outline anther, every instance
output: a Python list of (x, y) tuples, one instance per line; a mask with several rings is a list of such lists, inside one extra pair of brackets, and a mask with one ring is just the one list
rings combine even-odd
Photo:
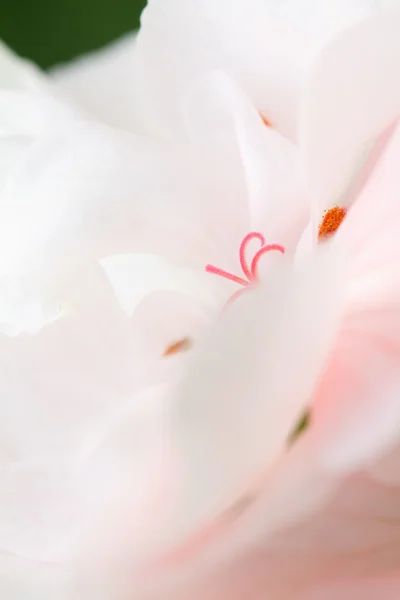
[(346, 209), (338, 206), (335, 206), (324, 213), (323, 219), (319, 227), (318, 241), (323, 241), (337, 231), (343, 220), (346, 215)]

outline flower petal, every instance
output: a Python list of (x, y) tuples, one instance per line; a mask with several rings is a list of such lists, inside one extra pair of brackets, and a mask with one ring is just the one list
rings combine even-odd
[[(163, 568), (157, 565), (150, 569), (137, 568), (137, 555), (126, 544), (118, 547), (112, 545), (112, 535), (108, 540), (108, 562), (101, 563), (97, 556), (93, 561), (91, 575), (92, 590), (99, 590), (101, 600), (131, 597), (133, 589), (138, 600), (219, 600), (226, 597), (238, 600), (245, 598), (259, 599), (264, 597), (294, 599), (336, 600), (341, 598), (362, 600), (366, 598), (374, 600), (378, 591), (395, 600), (394, 591), (399, 589), (397, 566), (399, 526), (399, 487), (377, 485), (366, 473), (357, 473), (336, 485), (335, 493), (325, 498), (320, 507), (314, 505), (309, 514), (300, 516), (291, 523), (285, 523), (279, 504), (264, 502), (257, 507), (254, 523), (250, 522), (250, 513), (254, 513), (254, 504), (248, 511), (248, 519), (242, 518), (242, 527), (235, 524), (224, 532), (223, 554), (208, 549), (208, 560), (185, 556), (172, 568)], [(295, 461), (290, 461), (291, 450), (283, 460), (291, 462), (282, 488), (282, 465), (278, 465), (265, 493), (274, 495), (275, 485), (281, 486), (280, 497), (284, 504), (304, 504), (304, 496), (315, 493), (315, 488), (326, 488), (326, 483), (337, 478), (337, 474), (327, 471), (314, 472), (314, 478), (304, 477), (308, 462), (314, 462), (316, 448), (308, 447), (307, 454), (300, 453)], [(257, 535), (252, 545), (246, 545), (243, 540), (258, 522)], [(145, 512), (143, 519), (151, 519), (151, 511)], [(117, 565), (110, 560), (110, 554), (115, 558), (118, 553)], [(267, 520), (276, 528), (264, 527)], [(157, 521), (158, 515), (156, 510), (152, 516)], [(368, 596), (369, 588), (375, 593)], [(302, 473), (298, 478), (298, 467)]]
[(75, 111), (65, 104), (50, 80), (33, 64), (16, 56), (13, 52), (0, 42), (0, 135), (15, 135), (28, 136), (59, 129), (74, 116)]
[(180, 115), (182, 97), (189, 85), (199, 74), (214, 69), (221, 69), (234, 78), (251, 98), (257, 110), (285, 135), (295, 138), (298, 96), (307, 70), (319, 49), (334, 33), (366, 16), (375, 9), (374, 3), (367, 0), (357, 0), (350, 3), (346, 0), (337, 0), (334, 4), (329, 0), (309, 0), (299, 3), (294, 0), (277, 2), (261, 0), (251, 0), (245, 4), (239, 0), (196, 0), (189, 3), (184, 0), (151, 0), (142, 17), (142, 26), (137, 38), (133, 67), (135, 97), (133, 110), (136, 114), (137, 126), (156, 135), (175, 136), (182, 126)]
[(380, 159), (357, 201), (353, 204), (333, 241), (334, 246), (347, 248), (347, 308), (340, 335), (327, 372), (316, 395), (314, 417), (316, 425), (315, 430), (321, 437), (321, 458), (340, 470), (377, 461), (381, 454), (387, 453), (398, 439), (400, 424), (399, 392), (400, 334), (399, 324), (400, 286), (399, 200), (400, 180), (398, 165), (400, 150), (400, 127), (397, 126)]
[(52, 600), (56, 598), (60, 600), (70, 600), (70, 582), (71, 574), (64, 568), (27, 560), (8, 553), (0, 553), (0, 592), (1, 596), (10, 600)]
[(299, 127), (306, 168), (310, 184), (311, 199), (314, 204), (315, 220), (319, 221), (324, 210), (337, 204), (346, 206), (354, 183), (354, 179), (370, 150), (370, 143), (397, 118), (400, 104), (400, 83), (394, 75), (400, 69), (400, 42), (398, 34), (400, 26), (400, 11), (389, 11), (343, 32), (322, 51), (313, 71), (301, 104)]
[(15, 54), (0, 41), (0, 88), (6, 89), (23, 90), (28, 90), (32, 91), (40, 89), (45, 85), (46, 78), (35, 65), (26, 60), (22, 59)]
[[(137, 503), (153, 476), (158, 480), (161, 442), (160, 425), (163, 421), (163, 388), (157, 387), (146, 392), (123, 405), (115, 408), (101, 424), (92, 423), (86, 430), (91, 443), (76, 449), (74, 454), (61, 458), (46, 457), (11, 463), (0, 469), (1, 508), (0, 515), (0, 548), (5, 552), (10, 552), (22, 558), (46, 562), (53, 566), (64, 566), (77, 556), (82, 547), (83, 538), (100, 512), (104, 513), (109, 502), (115, 503), (122, 490), (135, 486)], [(130, 470), (129, 476), (125, 462), (128, 455)]]
[(51, 73), (51, 77), (63, 94), (78, 106), (107, 124), (127, 130), (135, 130), (134, 123), (134, 115), (132, 110), (135, 94), (135, 89), (131, 72), (135, 47), (136, 34), (130, 34), (102, 49), (85, 56), (65, 65), (54, 68)]
[(298, 242), (301, 233), (307, 222), (309, 209), (306, 200), (298, 160), (299, 156), (296, 146), (272, 129), (265, 126), (260, 116), (248, 98), (227, 75), (219, 71), (213, 71), (197, 79), (186, 95), (184, 108), (188, 133), (194, 144), (208, 143), (212, 140), (223, 140), (239, 158), (239, 163), (244, 172), (248, 196), (251, 230), (262, 232), (268, 243), (278, 243), (284, 246), (287, 252), (293, 252)]
[[(203, 303), (211, 306), (218, 306), (218, 294), (212, 284), (215, 280), (210, 278), (205, 272), (200, 272), (177, 266), (156, 255), (135, 253), (137, 254), (111, 255), (101, 260), (100, 264), (104, 268), (119, 303), (127, 316), (131, 317), (137, 307), (145, 297), (154, 292), (163, 291), (175, 292), (190, 297), (198, 303)], [(223, 296), (220, 291), (219, 297)]]
[[(337, 272), (331, 258), (324, 255), (297, 272), (285, 271), (275, 278), (270, 278), (268, 288), (245, 296), (225, 314), (212, 333), (193, 354), (193, 363), (182, 389), (176, 411), (176, 432), (183, 472), (183, 497), (177, 513), (178, 537), (185, 536), (193, 528), (216, 517), (249, 492), (249, 486), (259, 486), (259, 481), (284, 449), (289, 436), (307, 403), (316, 378), (323, 364), (336, 327), (340, 305), (338, 299)], [(315, 332), (313, 343), (309, 343), (310, 330)], [(289, 364), (292, 378), (284, 377)]]
[(46, 132), (67, 129), (76, 116), (70, 107), (66, 106), (54, 95), (54, 91), (44, 75), (33, 65), (21, 59), (14, 54), (0, 42), (0, 191), (4, 198), (4, 189), (8, 184), (10, 175), (17, 164), (28, 150), (35, 136)]
[(50, 452), (55, 456), (64, 454), (83, 441), (88, 424), (113, 406), (123, 401), (135, 391), (136, 378), (142, 375), (140, 353), (136, 355), (132, 350), (129, 331), (129, 322), (115, 302), (104, 275), (99, 268), (100, 273), (87, 273), (75, 288), (70, 288), (62, 317), (51, 325), (47, 325), (34, 335), (21, 335), (14, 338), (0, 337), (0, 353), (1, 357), (0, 380), (1, 397), (0, 408), (0, 447), (9, 460), (45, 455)]
[[(204, 163), (193, 161), (184, 148), (176, 150), (152, 143), (147, 140), (89, 124), (82, 124), (61, 135), (48, 138), (34, 148), (15, 176), (4, 204), (4, 214), (2, 220), (2, 242), (7, 248), (7, 260), (3, 257), (2, 264), (12, 264), (14, 268), (25, 264), (42, 268), (50, 252), (55, 259), (61, 259), (68, 245), (71, 253), (67, 260), (78, 254), (80, 264), (84, 258), (82, 245), (93, 260), (122, 251), (150, 251), (171, 257), (182, 264), (194, 263), (203, 268), (207, 261), (207, 247), (226, 246), (236, 248), (236, 239), (230, 240), (230, 235), (239, 229), (238, 221), (244, 204), (240, 179), (224, 177), (211, 165), (216, 156), (204, 157)], [(219, 226), (222, 240), (213, 236), (220, 213), (226, 216)]]
[(14, 171), (4, 199), (0, 227), (0, 271), (3, 276), (3, 298), (11, 297), (7, 287), (37, 290), (38, 296), (49, 283), (62, 289), (66, 279), (83, 270), (94, 260), (113, 254), (139, 251), (160, 254), (178, 265), (187, 266), (204, 271), (205, 265), (213, 261), (234, 268), (237, 249), (246, 230), (246, 191), (242, 173), (239, 169), (221, 172), (219, 165), (224, 158), (225, 147), (208, 147), (202, 155), (189, 153), (186, 147), (168, 147), (140, 138), (88, 123), (81, 123), (58, 135), (41, 138)]

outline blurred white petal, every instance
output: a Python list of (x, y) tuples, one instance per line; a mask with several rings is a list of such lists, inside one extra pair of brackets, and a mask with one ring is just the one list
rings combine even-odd
[(345, 31), (323, 49), (312, 72), (309, 83), (302, 101), (299, 124), (300, 134), (315, 212), (315, 219), (320, 220), (324, 210), (338, 204), (342, 206), (348, 203), (349, 186), (358, 172), (358, 162), (365, 159), (364, 152), (371, 149), (369, 143), (398, 117), (400, 98), (400, 83), (395, 75), (400, 67), (400, 42), (398, 34), (400, 19), (400, 12), (394, 11), (376, 17)]
[(197, 76), (212, 69), (221, 69), (234, 78), (249, 96), (257, 110), (285, 135), (294, 138), (296, 134), (297, 105), (300, 91), (309, 67), (322, 45), (335, 33), (374, 12), (376, 8), (373, 0), (337, 1), (333, 4), (330, 0), (280, 1), (251, 0), (245, 4), (238, 0), (194, 0), (189, 3), (185, 0), (151, 0), (142, 16), (142, 26), (137, 37), (132, 66), (133, 84), (132, 109), (136, 116), (135, 127), (158, 136), (173, 136), (182, 129), (181, 102), (186, 89)]
[(52, 69), (50, 75), (60, 91), (74, 104), (103, 122), (116, 127), (134, 130), (133, 100), (135, 95), (135, 87), (132, 73), (136, 34), (131, 34), (100, 50), (79, 58), (72, 62)]

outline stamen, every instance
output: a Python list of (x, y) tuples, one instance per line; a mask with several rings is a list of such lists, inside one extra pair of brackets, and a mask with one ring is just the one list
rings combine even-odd
[(183, 352), (184, 352), (190, 349), (192, 345), (191, 340), (188, 338), (184, 338), (180, 340), (175, 342), (168, 346), (164, 352), (163, 353), (163, 358), (166, 358), (178, 353)]
[(226, 303), (225, 306), (226, 307), (234, 303), (241, 295), (247, 291), (247, 285), (245, 288), (238, 290), (232, 295)]
[(272, 124), (267, 117), (266, 117), (262, 114), (260, 113), (261, 118), (264, 124), (268, 127), (272, 127)]
[(346, 209), (338, 206), (335, 206), (324, 213), (323, 219), (319, 227), (319, 231), (318, 240), (322, 241), (330, 236), (337, 231), (347, 213)]
[[(265, 238), (260, 232), (251, 232), (245, 236), (240, 245), (239, 252), (239, 259), (242, 270), (247, 279), (238, 276), (213, 265), (206, 265), (205, 270), (210, 273), (217, 275), (234, 282), (244, 287), (234, 293), (227, 303), (228, 305), (235, 301), (246, 289), (251, 284), (257, 283), (259, 280), (258, 267), (260, 258), (271, 251), (278, 251), (284, 254), (286, 249), (280, 244), (275, 244), (265, 245)], [(254, 256), (249, 267), (246, 256), (246, 252), (249, 242), (256, 239), (261, 243), (261, 247)]]
[(235, 282), (241, 285), (247, 286), (247, 281), (237, 276), (212, 265), (206, 265), (205, 270), (210, 273), (218, 275), (227, 279)]
[(258, 280), (258, 264), (263, 255), (273, 250), (281, 252), (282, 254), (286, 253), (284, 247), (278, 244), (272, 244), (263, 247), (257, 252), (252, 261), (251, 266), (251, 274), (254, 279)]
[(248, 243), (254, 239), (258, 239), (263, 247), (265, 243), (265, 237), (260, 233), (256, 232), (252, 232), (247, 234), (241, 243), (239, 253), (240, 263), (243, 271), (248, 280), (251, 281), (253, 277), (251, 269), (248, 266), (245, 254)]

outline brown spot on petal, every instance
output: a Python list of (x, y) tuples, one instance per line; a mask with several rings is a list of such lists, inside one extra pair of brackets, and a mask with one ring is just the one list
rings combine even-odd
[(346, 209), (338, 206), (335, 206), (324, 213), (323, 219), (319, 227), (319, 233), (318, 238), (320, 242), (335, 233), (341, 224), (343, 220), (346, 215)]
[(188, 338), (183, 338), (175, 342), (168, 346), (163, 353), (162, 357), (166, 358), (179, 353), (188, 351), (192, 346), (192, 341)]

